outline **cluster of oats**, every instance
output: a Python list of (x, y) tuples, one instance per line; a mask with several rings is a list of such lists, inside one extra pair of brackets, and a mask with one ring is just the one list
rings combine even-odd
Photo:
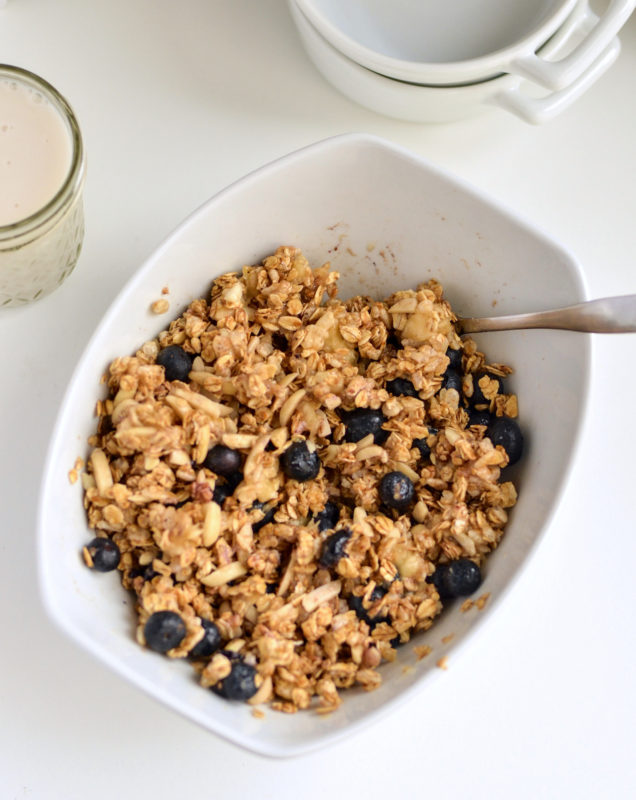
[[(192, 664), (203, 687), (213, 687), (229, 673), (232, 651), (257, 669), (257, 691), (250, 701), (288, 712), (310, 707), (329, 712), (341, 703), (339, 689), (357, 685), (370, 691), (381, 683), (380, 663), (395, 659), (396, 647), (432, 625), (443, 606), (430, 577), (438, 564), (465, 557), (479, 564), (498, 543), (517, 494), (512, 484), (499, 479), (508, 457), (485, 436), (485, 426), (471, 425), (458, 390), (441, 388), (450, 349), (462, 351), (464, 397), (472, 396), (474, 374), (487, 372), (480, 385), (493, 414), (516, 416), (516, 396), (498, 393), (495, 377), (509, 374), (509, 367), (487, 363), (471, 339), (459, 339), (453, 313), (434, 280), (377, 302), (363, 296), (344, 301), (336, 298), (338, 274), (325, 265), (312, 269), (298, 248), (282, 247), (262, 263), (217, 278), (207, 299), (196, 300), (155, 339), (144, 344), (135, 355), (118, 358), (108, 368), (108, 398), (98, 403), (99, 422), (83, 479), (89, 525), (118, 544), (123, 585), (136, 595), (139, 643), (144, 644), (144, 624), (153, 612), (169, 610), (179, 613), (188, 632), (169, 657), (184, 658), (204, 635), (201, 619), (214, 621), (223, 637), (223, 650)], [(242, 474), (233, 493), (219, 505), (213, 498), (219, 477), (202, 465), (210, 448), (218, 442), (242, 453)], [(319, 564), (323, 543), (334, 531), (320, 531), (315, 517), (330, 500), (341, 508), (336, 530), (350, 530), (343, 557), (330, 569)], [(303, 483), (285, 476), (278, 459), (293, 440), (305, 439), (322, 463), (317, 477)], [(345, 442), (346, 423), (341, 412), (358, 408), (382, 409), (388, 439), (380, 445), (369, 435), (356, 442)], [(388, 471), (403, 471), (415, 484), (415, 501), (406, 514), (382, 507), (377, 483)], [(187, 382), (165, 380), (164, 368), (155, 363), (160, 349), (176, 344), (195, 356)], [(396, 376), (410, 380), (420, 396), (392, 396), (385, 387)], [(422, 459), (414, 440), (427, 439), (431, 459)], [(359, 618), (351, 599), (361, 597), (368, 619)], [(274, 518), (259, 525), (268, 510)]]

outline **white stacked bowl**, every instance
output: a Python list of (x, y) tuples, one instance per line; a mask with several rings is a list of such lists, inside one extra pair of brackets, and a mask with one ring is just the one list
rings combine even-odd
[(397, 0), (389, 5), (381, 0), (350, 0), (344, 4), (335, 0), (289, 0), (291, 13), (308, 54), (320, 72), (337, 89), (356, 102), (384, 115), (417, 122), (444, 122), (466, 117), (492, 107), (501, 107), (532, 123), (541, 123), (561, 112), (582, 94), (613, 64), (621, 49), (616, 35), (633, 11), (636, 0), (612, 0), (599, 18), (591, 10), (587, 0), (528, 0), (513, 4), (492, 0), (480, 3), (478, 8), (468, 0), (460, 0), (446, 5), (430, 0)]

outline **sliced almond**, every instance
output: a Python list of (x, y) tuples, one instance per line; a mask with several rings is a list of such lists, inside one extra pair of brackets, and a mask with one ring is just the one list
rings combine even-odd
[(209, 587), (216, 587), (224, 585), (246, 574), (247, 570), (240, 562), (236, 561), (219, 568), (208, 575), (201, 578), (201, 583)]
[(303, 597), (301, 603), (305, 611), (309, 613), (313, 611), (321, 605), (329, 601), (340, 594), (341, 586), (341, 581), (335, 580), (318, 587), (307, 594)]
[(205, 514), (203, 526), (203, 535), (202, 540), (205, 547), (211, 547), (221, 534), (221, 507), (216, 503), (210, 500), (205, 507)]
[(102, 497), (113, 484), (113, 481), (108, 460), (103, 450), (96, 448), (91, 454), (90, 459), (94, 477), (98, 492)]

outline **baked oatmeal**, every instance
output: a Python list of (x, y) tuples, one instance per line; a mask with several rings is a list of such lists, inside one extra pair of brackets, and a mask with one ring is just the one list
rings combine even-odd
[(511, 481), (501, 479), (502, 469), (520, 456), (523, 441), (517, 421), (517, 398), (503, 387), (511, 368), (488, 362), (470, 338), (459, 338), (456, 317), (435, 280), (380, 301), (358, 296), (345, 301), (336, 298), (338, 274), (326, 264), (313, 269), (296, 247), (281, 247), (261, 264), (216, 278), (207, 297), (196, 300), (155, 339), (144, 343), (134, 355), (115, 358), (106, 377), (108, 396), (97, 404), (98, 423), (83, 477), (88, 522), (96, 537), (83, 549), (87, 566), (103, 571), (120, 570), (123, 586), (135, 594), (138, 642), (171, 658), (189, 658), (200, 683), (225, 697), (293, 712), (313, 706), (324, 714), (341, 704), (340, 690), (352, 686), (372, 690), (382, 682), (380, 664), (396, 658), (396, 648), (430, 627), (451, 598), (470, 595), (480, 586), (484, 559), (498, 545), (517, 494)]

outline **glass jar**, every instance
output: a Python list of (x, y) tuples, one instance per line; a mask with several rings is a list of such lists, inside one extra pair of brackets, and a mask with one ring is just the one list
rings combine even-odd
[[(18, 67), (0, 64), (0, 88), (8, 92), (28, 92), (32, 101), (54, 111), (68, 137), (70, 156), (66, 154), (58, 183), (52, 183), (51, 196), (45, 198), (37, 208), (29, 210), (24, 217), (4, 224), (0, 217), (0, 308), (26, 304), (45, 296), (59, 286), (72, 271), (78, 260), (84, 236), (84, 221), (82, 195), (85, 171), (84, 147), (78, 123), (70, 106), (54, 87), (37, 75)], [(0, 137), (15, 125), (8, 110), (4, 116), (0, 105)], [(37, 164), (34, 158), (34, 166), (29, 177), (38, 182)], [(39, 139), (48, 141), (48, 132), (37, 131)], [(19, 144), (30, 138), (16, 134), (14, 140)], [(31, 121), (25, 117), (18, 122), (26, 129)], [(7, 192), (6, 186), (0, 186), (0, 192)], [(11, 164), (10, 156), (6, 156), (6, 164)], [(43, 163), (48, 156), (48, 152), (42, 157)]]

